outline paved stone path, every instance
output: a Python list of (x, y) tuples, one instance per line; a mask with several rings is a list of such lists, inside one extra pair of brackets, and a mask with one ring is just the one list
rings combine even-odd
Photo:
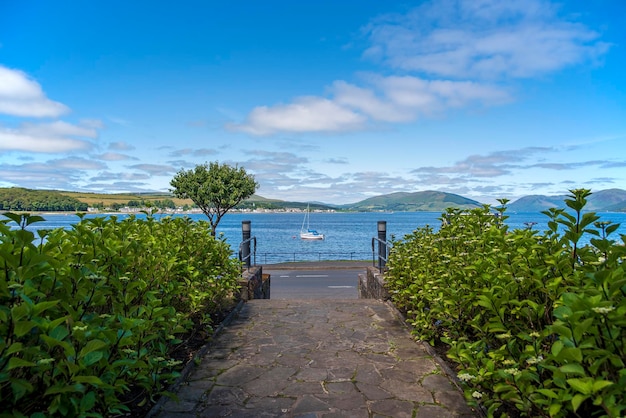
[(424, 418), (477, 416), (465, 403), (462, 394), (420, 343), (415, 342), (389, 306), (382, 302), (370, 299), (330, 300), (270, 300), (251, 300), (244, 306), (238, 316), (218, 337), (200, 363), (178, 389), (179, 403), (169, 400), (161, 408), (158, 417), (299, 417), (303, 418), (364, 417)]

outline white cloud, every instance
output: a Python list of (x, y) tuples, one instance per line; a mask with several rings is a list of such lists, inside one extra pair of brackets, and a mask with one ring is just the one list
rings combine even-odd
[(128, 155), (115, 152), (107, 152), (93, 157), (104, 161), (114, 161), (133, 160), (137, 160), (137, 158)]
[(0, 179), (8, 184), (23, 187), (37, 189), (49, 189), (72, 190), (76, 189), (76, 185), (82, 181), (85, 177), (86, 173), (83, 168), (90, 169), (97, 168), (86, 161), (72, 161), (72, 159), (58, 159), (44, 162), (31, 162), (17, 165), (0, 163)]
[(534, 171), (538, 169), (549, 170), (553, 172), (569, 170), (575, 170), (593, 167), (599, 169), (619, 168), (626, 163), (618, 161), (596, 160), (565, 162), (548, 161), (529, 164), (525, 162), (531, 159), (537, 160), (537, 156), (547, 156), (551, 154), (562, 156), (562, 149), (550, 147), (529, 147), (520, 149), (493, 152), (485, 155), (471, 155), (451, 166), (433, 167), (420, 167), (411, 172), (417, 175), (420, 181), (431, 184), (436, 183), (435, 179), (439, 178), (444, 181), (448, 179), (451, 184), (465, 180), (473, 182), (483, 179), (487, 179), (517, 174), (523, 170)]
[(33, 188), (43, 188), (62, 189), (69, 190), (73, 186), (73, 182), (79, 179), (72, 177), (68, 177), (64, 174), (43, 171), (36, 167), (28, 172), (23, 170), (17, 171), (7, 170), (0, 168), (0, 176), (3, 182), (5, 182), (10, 185), (19, 185), (20, 187)]
[[(72, 124), (59, 120), (47, 123), (41, 123), (25, 122), (16, 127), (0, 126), (0, 150), (23, 152), (48, 153), (58, 153), (92, 149), (93, 144), (84, 138), (97, 138), (97, 129), (101, 129), (103, 125), (101, 121), (96, 119), (84, 119), (78, 124)], [(39, 84), (23, 72), (18, 70), (8, 68), (0, 65), (0, 112), (11, 116), (24, 117), (57, 117), (69, 111), (68, 107), (60, 103), (48, 99)]]
[(419, 116), (429, 116), (453, 107), (461, 107), (473, 103), (488, 105), (503, 103), (510, 100), (509, 94), (502, 88), (482, 83), (467, 81), (430, 80), (409, 76), (400, 76), (380, 77), (374, 76), (369, 79), (374, 86), (370, 89), (365, 89), (350, 85), (344, 82), (336, 82), (334, 86), (336, 94), (335, 100), (339, 103), (359, 110), (375, 120), (390, 122), (410, 121)]
[(48, 161), (48, 164), (52, 164), (62, 169), (81, 170), (88, 170), (105, 169), (106, 165), (98, 161), (90, 160), (84, 158), (74, 157), (66, 158)]
[(161, 176), (165, 175), (169, 175), (175, 172), (174, 168), (169, 165), (147, 164), (137, 164), (128, 167), (134, 169), (141, 170), (153, 175)]
[(219, 153), (217, 150), (205, 148), (194, 149), (190, 148), (184, 148), (186, 149), (181, 149), (173, 151), (170, 154), (171, 157), (180, 157), (189, 155), (190, 156), (204, 156), (215, 155)]
[(122, 151), (134, 150), (136, 148), (135, 147), (127, 143), (123, 142), (113, 142), (109, 144), (109, 149), (113, 150)]
[(555, 152), (557, 149), (545, 147), (529, 147), (521, 149), (492, 152), (486, 155), (471, 155), (461, 161), (456, 162), (454, 165), (446, 167), (421, 167), (412, 171), (420, 176), (425, 175), (431, 176), (433, 175), (448, 174), (453, 176), (466, 177), (489, 178), (503, 176), (511, 173), (512, 169), (519, 169), (528, 168), (521, 164), (523, 161), (535, 155)]
[(599, 41), (599, 34), (581, 24), (560, 18), (556, 9), (544, 1), (536, 0), (521, 0), (513, 2), (505, 2), (498, 0), (440, 0), (425, 3), (406, 15), (386, 15), (366, 28), (372, 45), (365, 53), (366, 57), (376, 59), (391, 67), (439, 77), (467, 78), (500, 77), (526, 78), (544, 74), (599, 57), (608, 50), (609, 44)]
[(245, 123), (241, 124), (230, 124), (229, 128), (246, 132), (256, 135), (266, 135), (278, 132), (332, 132), (354, 130), (362, 128), (367, 119), (363, 116), (328, 99), (317, 97), (300, 97), (290, 104), (271, 107), (261, 106), (256, 108), (249, 114)]
[(37, 82), (29, 78), (26, 74), (21, 71), (0, 66), (0, 114), (5, 114), (22, 117), (57, 117), (65, 113), (69, 112), (69, 108), (61, 103), (48, 99)]
[(453, 108), (499, 105), (513, 101), (510, 79), (541, 76), (570, 66), (593, 61), (605, 54), (610, 45), (599, 40), (599, 34), (580, 23), (560, 17), (556, 7), (542, 0), (522, 0), (514, 2), (503, 2), (499, 0), (441, 0), (428, 2), (403, 15), (386, 15), (372, 22), (364, 31), (372, 45), (364, 54), (395, 70), (398, 74), (382, 75), (370, 74), (362, 76), (359, 83), (337, 80), (332, 83), (327, 97), (298, 97), (288, 104), (255, 107), (242, 124), (232, 124), (231, 128), (257, 135), (267, 135), (279, 132), (339, 132), (359, 130), (378, 122), (392, 123), (413, 121), (423, 117), (439, 116)]
[[(336, 81), (333, 86), (335, 94), (334, 100), (340, 105), (355, 109), (367, 115), (375, 120), (390, 122), (403, 122), (408, 121), (414, 118), (414, 113), (409, 106), (405, 106), (397, 101), (386, 92), (382, 92), (383, 97), (379, 97), (373, 89), (363, 88), (341, 81)], [(426, 101), (430, 99), (426, 97), (422, 98)]]
[(108, 119), (109, 120), (114, 123), (118, 125), (127, 126), (131, 125), (131, 123), (125, 119), (113, 116), (109, 116)]
[(91, 148), (91, 144), (85, 141), (69, 138), (47, 137), (34, 137), (26, 135), (18, 131), (6, 130), (2, 129), (0, 132), (0, 150), (17, 151), (23, 151), (47, 153), (58, 153), (79, 150), (85, 150)]
[(80, 120), (80, 125), (86, 127), (96, 129), (103, 129), (105, 126), (103, 122), (101, 120), (97, 119), (84, 119)]
[(375, 75), (365, 76), (367, 85), (362, 87), (342, 81), (335, 81), (330, 90), (332, 97), (328, 99), (312, 97), (297, 98), (293, 104), (270, 107), (258, 107), (252, 111), (244, 124), (230, 126), (234, 129), (243, 131), (256, 135), (264, 135), (280, 132), (340, 132), (362, 129), (369, 120), (384, 122), (409, 122), (421, 116), (430, 116), (454, 107), (462, 107), (471, 103), (485, 105), (498, 104), (511, 100), (505, 89), (483, 83), (464, 81), (428, 80), (410, 76), (397, 76), (383, 77)]
[(84, 137), (95, 138), (97, 135), (97, 131), (91, 127), (88, 127), (73, 125), (63, 121), (54, 121), (56, 122), (38, 124), (28, 123), (23, 123), (21, 130), (23, 134), (39, 137), (49, 136), (58, 137), (68, 136), (79, 137)]
[(150, 179), (150, 175), (144, 173), (128, 172), (115, 172), (105, 171), (97, 174), (89, 179), (90, 182), (105, 182), (114, 180), (135, 181), (142, 180), (146, 180)]
[(33, 152), (42, 153), (57, 153), (81, 150), (88, 150), (94, 145), (90, 142), (79, 138), (95, 138), (98, 132), (93, 128), (74, 125), (61, 121), (54, 121), (56, 122), (38, 124), (32, 123), (25, 123), (14, 129), (4, 127), (0, 127), (0, 150)]

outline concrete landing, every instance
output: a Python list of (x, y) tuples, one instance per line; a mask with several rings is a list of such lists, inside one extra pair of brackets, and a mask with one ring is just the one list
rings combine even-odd
[(390, 307), (382, 302), (370, 299), (328, 300), (250, 300), (243, 307), (239, 315), (217, 338), (204, 358), (178, 390), (179, 402), (168, 400), (156, 415), (161, 418), (202, 417), (325, 417), (385, 417), (404, 418), (470, 417), (479, 416), (466, 405), (462, 394), (421, 344), (415, 341)]

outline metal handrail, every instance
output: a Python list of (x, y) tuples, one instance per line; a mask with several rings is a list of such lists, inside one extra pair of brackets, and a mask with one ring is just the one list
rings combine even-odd
[[(253, 236), (241, 242), (239, 246), (239, 261), (243, 263), (248, 267), (252, 266), (250, 265), (256, 266), (256, 255), (257, 243), (256, 236)], [(243, 254), (243, 248), (245, 244), (250, 245), (250, 243), (253, 243), (253, 250), (248, 253), (244, 258)], [(252, 256), (253, 263), (250, 263), (250, 259)]]
[(313, 261), (344, 261), (348, 260), (352, 261), (365, 260), (369, 257), (369, 251), (355, 252), (357, 251), (349, 252), (299, 252), (269, 252), (259, 253), (258, 256), (262, 264), (268, 264), (268, 262), (278, 263), (279, 262), (290, 262)]
[[(378, 268), (381, 273), (388, 262), (389, 254), (391, 243), (385, 240), (376, 237), (372, 237), (372, 258), (373, 266)], [(375, 251), (375, 245), (378, 241), (378, 252)]]

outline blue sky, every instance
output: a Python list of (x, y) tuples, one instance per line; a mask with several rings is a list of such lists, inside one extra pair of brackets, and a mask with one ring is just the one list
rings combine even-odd
[(562, 194), (573, 188), (626, 188), (626, 2), (619, 0), (549, 2), (536, 0), (350, 1), (123, 1), (53, 1), (5, 0), (0, 2), (0, 186), (102, 192), (168, 191), (175, 172), (209, 161), (238, 165), (256, 176), (261, 196), (286, 200), (349, 203), (385, 193), (437, 190), (455, 193), (487, 203), (534, 194)]

